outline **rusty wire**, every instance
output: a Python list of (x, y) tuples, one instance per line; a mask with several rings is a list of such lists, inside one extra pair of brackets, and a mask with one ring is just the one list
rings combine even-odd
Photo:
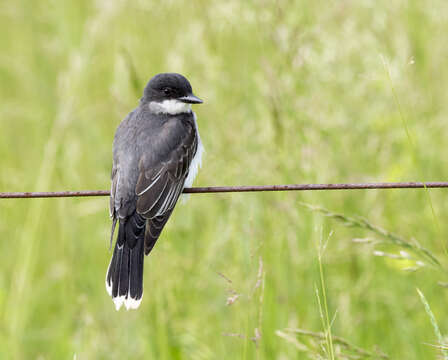
[[(256, 192), (279, 191), (300, 191), (323, 190), (356, 190), (379, 189), (411, 189), (434, 188), (448, 188), (448, 182), (384, 182), (380, 183), (348, 183), (326, 184), (297, 184), (275, 185), (260, 185), (238, 186), (222, 186), (185, 188), (182, 192), (191, 194), (204, 193), (218, 193), (241, 192)], [(109, 190), (96, 190), (88, 191), (65, 191), (43, 192), (0, 192), (0, 198), (42, 198), (65, 197), (81, 197), (110, 196)]]

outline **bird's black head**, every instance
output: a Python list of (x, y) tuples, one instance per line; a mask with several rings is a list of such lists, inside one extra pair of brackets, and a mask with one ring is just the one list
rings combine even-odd
[(176, 100), (183, 103), (190, 104), (201, 104), (203, 101), (194, 95), (189, 81), (182, 75), (175, 73), (161, 73), (156, 75), (149, 81), (144, 90), (144, 95), (142, 100), (146, 102), (153, 102), (160, 103), (166, 100)]

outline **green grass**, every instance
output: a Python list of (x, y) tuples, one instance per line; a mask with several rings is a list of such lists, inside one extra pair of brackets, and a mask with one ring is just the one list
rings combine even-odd
[[(435, 181), (448, 179), (446, 144), (448, 131), (447, 2), (387, 1), (166, 1), (30, 1), (0, 2), (0, 191), (109, 189), (112, 138), (117, 125), (136, 105), (147, 80), (159, 71), (183, 72), (205, 104), (195, 107), (206, 154), (196, 185), (221, 185), (369, 181)], [(353, 344), (355, 355), (386, 354), (392, 359), (436, 359), (444, 348), (415, 289), (420, 289), (441, 335), (448, 333), (447, 290), (436, 283), (447, 283), (446, 254), (448, 194), (445, 190), (344, 191), (293, 193), (192, 195), (187, 204), (178, 206), (155, 249), (145, 263), (145, 294), (140, 310), (116, 312), (103, 283), (110, 256), (108, 198), (17, 200), (0, 200), (0, 359), (167, 359), (241, 359), (338, 358), (346, 344)], [(315, 288), (325, 289), (327, 316), (323, 328)], [(331, 238), (321, 258), (314, 245), (332, 232)], [(329, 213), (304, 209), (302, 202), (328, 209)], [(314, 340), (297, 339), (301, 333), (313, 334)], [(368, 238), (368, 246), (351, 241)], [(229, 298), (238, 294), (234, 303), (227, 305)]]
[(417, 288), (417, 292), (424, 306), (426, 312), (430, 320), (433, 327), (434, 333), (438, 342), (438, 345), (441, 349), (443, 355), (443, 359), (448, 359), (448, 353), (445, 348), (446, 347), (444, 339), (441, 333), (438, 325), (434, 315), (423, 293)]

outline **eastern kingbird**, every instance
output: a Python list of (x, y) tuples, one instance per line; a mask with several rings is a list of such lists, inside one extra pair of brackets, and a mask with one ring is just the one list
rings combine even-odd
[(110, 215), (113, 221), (110, 240), (112, 245), (115, 226), (119, 222), (118, 234), (112, 258), (107, 271), (106, 280), (106, 289), (113, 300), (118, 311), (123, 303), (127, 309), (136, 309), (141, 303), (143, 292), (143, 270), (144, 256), (151, 252), (183, 189), (191, 186), (200, 166), (203, 149), (198, 131), (195, 114), (191, 109), (191, 104), (199, 104), (203, 101), (194, 95), (190, 83), (184, 76), (174, 73), (162, 73), (153, 77), (146, 86), (139, 105), (121, 122), (116, 131), (113, 146), (113, 165), (111, 178)]

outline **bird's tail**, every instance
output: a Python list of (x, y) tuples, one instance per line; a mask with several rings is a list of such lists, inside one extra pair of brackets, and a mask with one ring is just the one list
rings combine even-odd
[(120, 221), (117, 239), (111, 261), (109, 265), (106, 277), (106, 289), (113, 300), (118, 311), (124, 303), (126, 309), (137, 309), (142, 299), (143, 291), (143, 274), (144, 252), (144, 239), (146, 219), (135, 212), (135, 213), (125, 219)]

